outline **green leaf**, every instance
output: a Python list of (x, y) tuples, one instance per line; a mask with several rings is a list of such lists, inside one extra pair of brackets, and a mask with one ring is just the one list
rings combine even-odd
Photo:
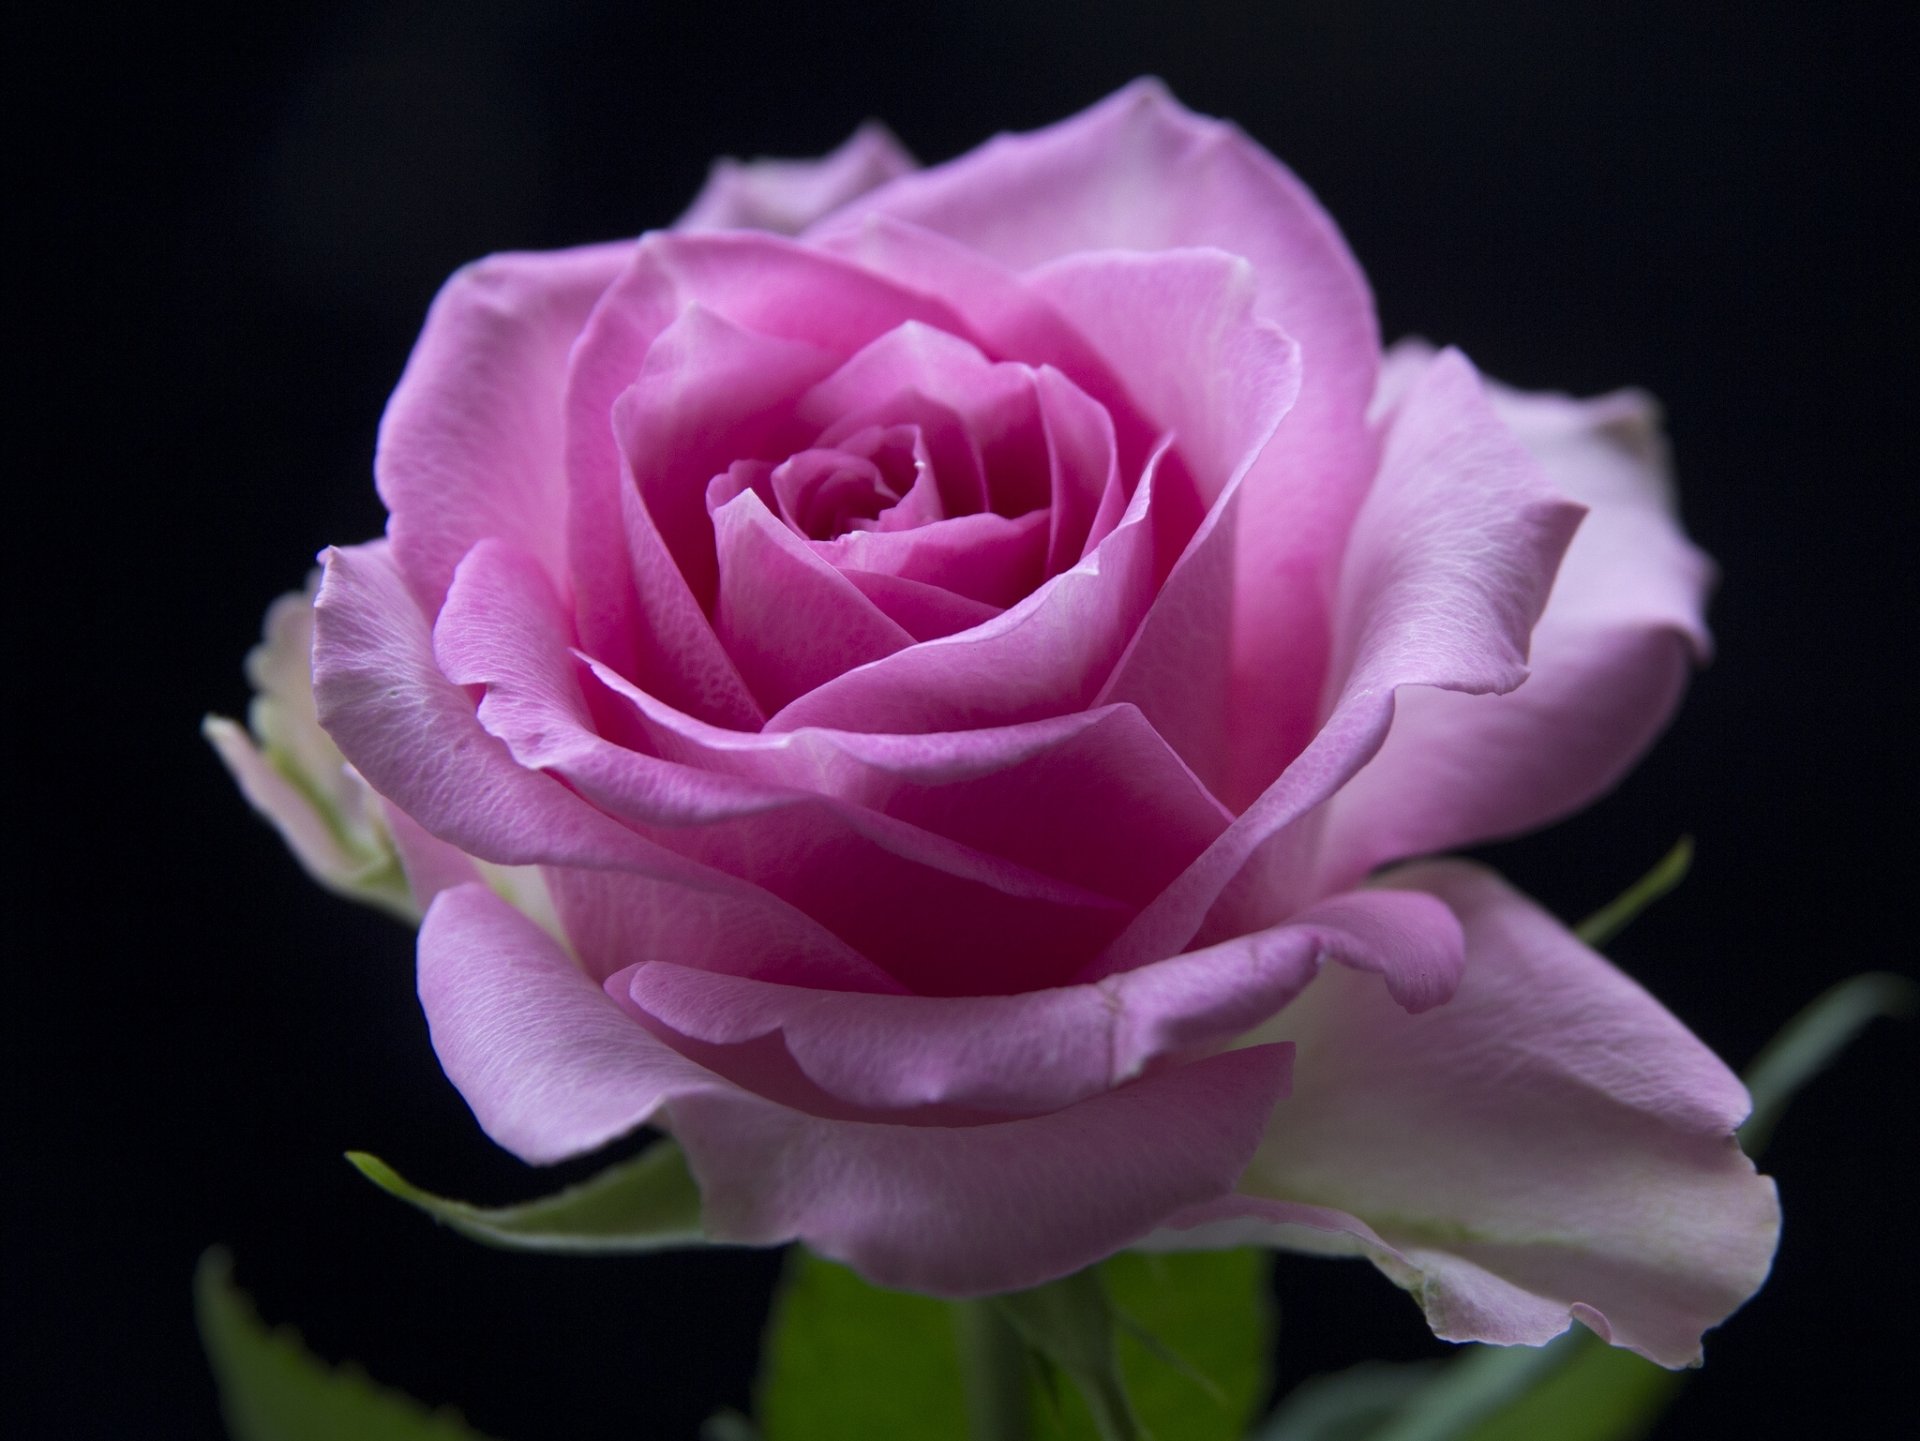
[(227, 1428), (234, 1441), (336, 1441), (347, 1436), (359, 1441), (486, 1441), (450, 1409), (432, 1410), (403, 1394), (378, 1385), (351, 1364), (334, 1369), (307, 1352), (296, 1333), (284, 1326), (270, 1331), (260, 1320), (247, 1297), (231, 1283), (231, 1258), (216, 1248), (203, 1255), (195, 1277), (195, 1305), (201, 1337), (215, 1375)]
[(1309, 1378), (1293, 1390), (1256, 1434), (1256, 1441), (1371, 1441), (1382, 1425), (1398, 1413), (1409, 1400), (1436, 1380), (1446, 1363), (1436, 1362), (1388, 1363), (1371, 1360), (1336, 1373)]
[(1588, 946), (1598, 949), (1615, 937), (1652, 904), (1674, 890), (1685, 878), (1693, 859), (1692, 837), (1683, 836), (1655, 866), (1613, 901), (1588, 917), (1574, 928), (1577, 936)]
[(663, 1139), (632, 1160), (614, 1165), (591, 1179), (538, 1200), (499, 1208), (485, 1208), (433, 1195), (411, 1184), (380, 1159), (364, 1152), (347, 1152), (347, 1159), (376, 1185), (474, 1240), (511, 1249), (584, 1253), (630, 1253), (708, 1244), (700, 1226), (700, 1196), (677, 1145)]
[(1563, 1337), (1556, 1346), (1570, 1353), (1533, 1385), (1518, 1392), (1507, 1406), (1464, 1434), (1463, 1441), (1532, 1441), (1551, 1436), (1556, 1441), (1636, 1441), (1647, 1434), (1684, 1382), (1688, 1373), (1669, 1371), (1637, 1355), (1606, 1344), (1585, 1331)]
[(1740, 1140), (1749, 1155), (1757, 1156), (1766, 1144), (1788, 1101), (1810, 1080), (1824, 1069), (1869, 1022), (1877, 1017), (1904, 1018), (1920, 1010), (1920, 987), (1902, 976), (1869, 971), (1838, 983), (1806, 1006), (1773, 1037), (1747, 1069), (1745, 1080), (1753, 1100), (1753, 1113), (1740, 1131)]
[(1147, 1436), (1132, 1406), (1121, 1370), (1116, 1342), (1118, 1320), (1100, 1268), (1090, 1268), (1039, 1287), (993, 1298), (991, 1303), (1032, 1351), (1073, 1382), (1101, 1441), (1138, 1441)]
[[(1267, 1397), (1274, 1328), (1268, 1281), (1271, 1253), (1262, 1249), (1169, 1253), (1121, 1253), (1100, 1266), (1118, 1325), (1121, 1371), (1127, 1393), (1145, 1431), (1159, 1441), (1238, 1441)], [(1054, 1427), (1072, 1441), (1099, 1435), (1077, 1396), (1062, 1406)]]
[(797, 1246), (791, 1249), (769, 1324), (756, 1391), (756, 1414), (767, 1441), (812, 1441), (833, 1437), (882, 1437), (918, 1441), (968, 1441), (967, 1415), (951, 1307), (934, 1298), (873, 1288), (849, 1270)]
[[(1016, 1296), (949, 1304), (871, 1287), (847, 1269), (795, 1247), (773, 1310), (757, 1393), (757, 1413), (767, 1441), (802, 1441), (820, 1435), (879, 1435), (935, 1441), (1078, 1441), (1111, 1435), (1148, 1435), (1159, 1441), (1235, 1441), (1265, 1397), (1272, 1325), (1266, 1278), (1270, 1255), (1258, 1250), (1117, 1256), (1087, 1275)], [(1095, 1387), (1101, 1421), (1080, 1393)], [(1123, 1393), (1137, 1421), (1123, 1420)], [(1117, 1375), (1107, 1360), (1118, 1349)]]

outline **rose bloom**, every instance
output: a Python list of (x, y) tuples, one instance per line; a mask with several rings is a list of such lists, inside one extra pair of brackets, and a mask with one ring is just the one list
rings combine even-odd
[(243, 786), (323, 880), (423, 918), (418, 986), (441, 1063), (494, 1140), (532, 1163), (573, 1157), (650, 1123), (684, 1147), (714, 1240), (806, 1243), (884, 1285), (957, 1296), (1037, 1285), (1126, 1247), (1267, 1246), (1364, 1255), (1417, 1297), (1441, 1337), (1537, 1344), (1578, 1321), (1669, 1366), (1761, 1284), (1778, 1234), (1776, 1198), (1733, 1141), (1748, 1098), (1729, 1071), (1644, 991), (1483, 867), (1420, 857), (1539, 826), (1606, 791), (1666, 721), (1707, 641), (1700, 614), (1711, 567), (1676, 527), (1652, 402), (1520, 395), (1485, 383), (1458, 352), (1380, 345), (1364, 277), (1312, 195), (1251, 140), (1141, 82), (1068, 121), (921, 171), (876, 127), (820, 162), (723, 163), (681, 223), (633, 242), (481, 260), (447, 282), (384, 418), (376, 465), (387, 538), (328, 553), (316, 603), (282, 601), (255, 661), (254, 737), (216, 720), (209, 731)]

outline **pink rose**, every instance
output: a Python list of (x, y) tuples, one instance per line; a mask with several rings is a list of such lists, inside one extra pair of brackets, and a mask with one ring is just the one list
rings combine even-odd
[(1486, 870), (1453, 860), (1380, 867), (1543, 824), (1606, 791), (1663, 725), (1706, 641), (1700, 610), (1710, 568), (1674, 523), (1652, 404), (1634, 393), (1583, 402), (1491, 388), (1456, 351), (1381, 350), (1364, 278), (1313, 197), (1259, 146), (1143, 82), (1060, 124), (922, 172), (871, 129), (824, 162), (721, 168), (679, 228), (630, 243), (478, 261), (447, 283), (384, 419), (376, 468), (388, 538), (328, 554), (312, 654), (319, 718), (381, 810), (420, 904), (419, 987), (440, 1059), (491, 1137), (533, 1163), (574, 1156), (649, 1122), (685, 1148), (716, 1240), (807, 1243), (883, 1284), (955, 1296), (1035, 1285), (1125, 1247), (1259, 1243), (1370, 1256), (1449, 1338), (1539, 1343), (1574, 1319), (1670, 1365), (1761, 1283), (1778, 1230), (1775, 1197), (1732, 1140), (1748, 1102), (1736, 1078), (1648, 995)]

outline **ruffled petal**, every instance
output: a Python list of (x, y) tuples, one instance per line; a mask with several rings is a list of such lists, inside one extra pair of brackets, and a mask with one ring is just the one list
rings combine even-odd
[(1154, 895), (1221, 833), (1230, 819), (1133, 706), (1111, 706), (1018, 726), (918, 735), (885, 735), (814, 728), (749, 734), (701, 724), (595, 665), (592, 675), (641, 727), (655, 754), (691, 767), (830, 796), (1092, 889), (1130, 897)]
[[(1701, 617), (1713, 567), (1686, 539), (1677, 522), (1655, 408), (1647, 397), (1628, 391), (1583, 402), (1550, 395), (1523, 395), (1493, 385), (1488, 392), (1497, 412), (1540, 462), (1551, 484), (1590, 510), (1570, 547), (1532, 641), (1529, 679), (1509, 695), (1473, 697), (1416, 688), (1401, 694), (1385, 745), (1330, 804), (1322, 855), (1324, 885), (1346, 885), (1378, 864), (1522, 832), (1579, 809), (1613, 786), (1664, 727), (1708, 641)], [(1388, 386), (1409, 382), (1432, 358), (1423, 347), (1402, 345), (1393, 353)]]
[(419, 992), (439, 1062), (491, 1138), (526, 1161), (545, 1164), (588, 1151), (650, 1120), (668, 1096), (692, 1089), (725, 1087), (724, 1083), (647, 1033), (619, 1010), (543, 930), (481, 885), (468, 885), (443, 892), (429, 909), (419, 937)]
[(632, 244), (622, 243), (547, 253), (495, 255), (456, 271), (437, 298), (382, 420), (374, 468), (379, 492), (389, 511), (388, 534), (411, 593), (432, 616), (459, 560), (476, 540), (508, 535), (531, 550), (556, 579), (566, 575), (567, 488), (563, 415), (569, 351), (593, 307), (632, 255)]
[(659, 844), (791, 905), (918, 990), (953, 993), (1026, 988), (1059, 977), (1111, 936), (1123, 917), (1122, 903), (892, 818), (805, 790), (682, 766), (610, 741), (596, 728), (583, 695), (562, 609), (532, 559), (500, 542), (486, 542), (463, 561), (436, 630), (436, 654), (445, 677), (456, 686), (484, 687), (478, 718), (522, 766), (564, 778), (570, 790)]
[(1234, 126), (1191, 114), (1155, 80), (1129, 86), (1076, 117), (1032, 134), (1000, 137), (957, 161), (895, 182), (810, 233), (834, 240), (876, 212), (940, 232), (1016, 271), (1090, 251), (1214, 247), (1251, 262), (1261, 314), (1298, 341), (1308, 359), (1298, 396), (1244, 498), (1225, 573), (1238, 578), (1231, 625), (1221, 632), (1231, 653), (1229, 714), (1261, 717), (1228, 736), (1227, 776), (1199, 766), (1228, 804), (1241, 809), (1266, 787), (1312, 735), (1327, 657), (1319, 652), (1343, 536), (1366, 491), (1377, 458), (1363, 420), (1375, 387), (1379, 340), (1366, 281), (1334, 225), (1299, 179)]
[[(1054, 1110), (1126, 1084), (1168, 1057), (1199, 1054), (1262, 1023), (1298, 995), (1328, 958), (1381, 976), (1397, 1004), (1421, 1011), (1451, 996), (1462, 966), (1462, 931), (1446, 906), (1429, 896), (1371, 891), (1332, 899), (1279, 928), (1167, 960), (1101, 982), (1003, 996), (939, 997), (832, 993), (707, 973), (680, 965), (645, 962), (608, 979), (608, 993), (642, 1019), (688, 1040), (719, 1048), (749, 1047), (748, 1059), (761, 1059), (755, 1042), (776, 1034), (804, 1077), (839, 1102), (883, 1112), (941, 1105), (1028, 1114)], [(723, 1073), (730, 1069), (724, 1050), (706, 1056)]]
[(818, 159), (758, 159), (748, 162), (726, 157), (716, 161), (701, 192), (672, 228), (686, 230), (750, 228), (792, 235), (842, 205), (917, 167), (913, 158), (885, 126), (869, 120), (833, 151)]
[(1428, 863), (1391, 874), (1389, 884), (1441, 897), (1466, 926), (1468, 966), (1458, 993), (1447, 1006), (1410, 1016), (1352, 977), (1330, 971), (1255, 1037), (1297, 1043), (1294, 1094), (1276, 1113), (1236, 1200), (1184, 1219), (1195, 1224), (1243, 1215), (1254, 1225), (1206, 1232), (1209, 1245), (1254, 1239), (1269, 1222), (1272, 1243), (1365, 1253), (1419, 1298), (1437, 1334), (1446, 1339), (1541, 1344), (1577, 1318), (1609, 1340), (1671, 1367), (1698, 1362), (1700, 1332), (1724, 1319), (1764, 1281), (1780, 1225), (1774, 1188), (1740, 1152), (1733, 1136), (1749, 1105), (1738, 1079), (1651, 997), (1489, 872), (1463, 863)]
[(1509, 691), (1525, 677), (1528, 639), (1582, 510), (1548, 490), (1533, 460), (1492, 413), (1470, 364), (1451, 351), (1408, 393), (1388, 429), (1380, 473), (1355, 527), (1343, 566), (1333, 653), (1341, 686), (1312, 743), (1199, 860), (1152, 903), (1115, 943), (1105, 963), (1119, 969), (1184, 948), (1196, 934), (1203, 942), (1267, 925), (1310, 900), (1319, 807), (1375, 753), (1387, 731), (1398, 687), (1423, 684), (1475, 693)]
[[(687, 338), (686, 350), (703, 350), (722, 327), (763, 347), (780, 342), (789, 360), (803, 347), (841, 361), (886, 331), (913, 319), (965, 334), (960, 316), (935, 298), (915, 294), (844, 261), (763, 232), (729, 231), (692, 234), (654, 234), (643, 238), (584, 326), (573, 349), (565, 396), (569, 565), (585, 649), (633, 676), (627, 653), (659, 621), (661, 597), (634, 589), (664, 576), (700, 601), (709, 598), (713, 563), (710, 548), (671, 549), (671, 542), (697, 534), (705, 484), (740, 456), (724, 454), (692, 479), (681, 473), (690, 446), (711, 445), (719, 437), (676, 432), (674, 451), (622, 454), (617, 430), (607, 422), (623, 394), (634, 388), (656, 346), (681, 317), (694, 309), (723, 324)], [(693, 520), (673, 513), (647, 522), (622, 512), (642, 494), (694, 509)], [(654, 359), (661, 418), (671, 424), (676, 366), (666, 351)], [(697, 611), (668, 596), (672, 623), (689, 628)], [(649, 475), (663, 454), (674, 463), (656, 485)], [(725, 403), (725, 390), (707, 386), (702, 397), (706, 404)], [(777, 404), (767, 414), (777, 425), (788, 417)], [(750, 367), (734, 367), (739, 378), (757, 384)]]

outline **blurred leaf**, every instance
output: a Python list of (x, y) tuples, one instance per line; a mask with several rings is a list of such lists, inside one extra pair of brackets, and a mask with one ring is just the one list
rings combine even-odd
[(1415, 1394), (1434, 1381), (1446, 1362), (1393, 1363), (1369, 1361), (1330, 1375), (1314, 1376), (1294, 1389), (1256, 1434), (1257, 1441), (1368, 1441)]
[(1100, 1268), (1090, 1268), (1039, 1287), (993, 1298), (993, 1305), (1032, 1350), (1074, 1383), (1091, 1419), (1095, 1434), (1104, 1441), (1133, 1441), (1146, 1436), (1128, 1396), (1116, 1345), (1117, 1318)]
[(584, 1182), (535, 1201), (498, 1208), (484, 1208), (430, 1194), (408, 1182), (380, 1159), (364, 1152), (347, 1152), (347, 1159), (376, 1185), (474, 1240), (512, 1249), (585, 1253), (639, 1252), (707, 1244), (700, 1227), (700, 1196), (678, 1146), (663, 1139), (632, 1160), (615, 1165)]
[[(1121, 1371), (1127, 1393), (1145, 1431), (1158, 1441), (1238, 1441), (1267, 1397), (1274, 1328), (1272, 1305), (1267, 1282), (1272, 1253), (1253, 1249), (1167, 1253), (1120, 1253), (1100, 1267), (1118, 1324)], [(1080, 1398), (1068, 1396), (1051, 1419), (1055, 1430), (1074, 1441), (1099, 1435)]]
[(403, 1394), (378, 1385), (351, 1364), (333, 1369), (309, 1353), (291, 1328), (268, 1329), (259, 1319), (247, 1297), (231, 1283), (231, 1258), (216, 1248), (203, 1255), (195, 1277), (195, 1303), (200, 1334), (217, 1381), (224, 1418), (232, 1441), (408, 1441), (486, 1441), (450, 1409), (431, 1410)]
[(1760, 1154), (1789, 1100), (1810, 1080), (1825, 1068), (1870, 1021), (1879, 1017), (1908, 1017), (1920, 1007), (1920, 987), (1902, 976), (1871, 971), (1838, 983), (1801, 1010), (1763, 1049), (1748, 1067), (1745, 1079), (1753, 1100), (1753, 1113), (1740, 1131), (1740, 1140), (1750, 1156)]
[(790, 1251), (769, 1324), (756, 1391), (756, 1414), (767, 1441), (813, 1441), (834, 1437), (896, 1438), (900, 1441), (966, 1441), (969, 1433), (951, 1307), (934, 1298), (873, 1288), (849, 1270), (797, 1246)]
[(1693, 857), (1692, 837), (1683, 836), (1655, 866), (1613, 901), (1588, 917), (1574, 928), (1576, 935), (1589, 946), (1598, 950), (1621, 932), (1648, 907), (1678, 887), (1690, 869)]
[(1636, 1441), (1648, 1433), (1689, 1374), (1667, 1370), (1635, 1354), (1604, 1343), (1594, 1334), (1583, 1331), (1563, 1337), (1555, 1346), (1570, 1353), (1542, 1378), (1481, 1424), (1465, 1432), (1463, 1441), (1537, 1441), (1546, 1436), (1558, 1441)]

